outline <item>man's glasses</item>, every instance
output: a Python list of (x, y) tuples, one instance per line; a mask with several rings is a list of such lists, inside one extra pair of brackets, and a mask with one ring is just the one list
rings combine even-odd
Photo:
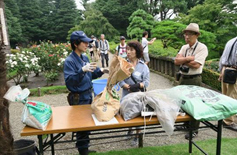
[(196, 34), (194, 33), (184, 33), (183, 36), (186, 37), (186, 36), (190, 37)]

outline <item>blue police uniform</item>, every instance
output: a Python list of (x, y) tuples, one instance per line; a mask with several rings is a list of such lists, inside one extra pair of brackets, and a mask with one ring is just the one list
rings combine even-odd
[(100, 68), (97, 67), (95, 71), (94, 69), (94, 72), (83, 72), (82, 67), (86, 65), (89, 61), (88, 57), (82, 54), (81, 53), (81, 57), (80, 57), (73, 51), (66, 59), (64, 65), (64, 76), (66, 85), (69, 91), (70, 91), (73, 93), (77, 93), (80, 95), (78, 105), (85, 104), (89, 104), (91, 103), (87, 101), (92, 101), (92, 91), (91, 93), (92, 85), (92, 79), (95, 79), (101, 77), (103, 74), (103, 72), (101, 72)]
[[(71, 93), (79, 94), (79, 99), (77, 104), (80, 105), (87, 104), (91, 104), (92, 100), (92, 79), (95, 79), (102, 76), (104, 73), (97, 67), (95, 71), (93, 72), (83, 72), (82, 67), (86, 65), (89, 61), (88, 57), (82, 54), (81, 54), (80, 58), (74, 51), (66, 58), (64, 65), (64, 76), (66, 85), (68, 89)], [(78, 150), (86, 148), (90, 147), (89, 146), (89, 140), (85, 140), (87, 141), (77, 141), (76, 145), (78, 148)], [(77, 140), (84, 139), (89, 139), (89, 136), (90, 132), (77, 132), (76, 137), (77, 135)], [(71, 101), (74, 98), (70, 98)], [(75, 119), (77, 118), (73, 118), (71, 119)]]

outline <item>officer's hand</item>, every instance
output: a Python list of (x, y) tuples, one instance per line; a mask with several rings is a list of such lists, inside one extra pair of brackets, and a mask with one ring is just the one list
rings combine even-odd
[(95, 65), (88, 63), (86, 65), (82, 67), (83, 72), (94, 72), (95, 68), (96, 70), (96, 65)]
[(109, 74), (109, 69), (105, 68), (101, 68), (101, 72)]
[(137, 84), (130, 85), (130, 90), (129, 88), (130, 92), (136, 92), (140, 91), (140, 83), (135, 83)]

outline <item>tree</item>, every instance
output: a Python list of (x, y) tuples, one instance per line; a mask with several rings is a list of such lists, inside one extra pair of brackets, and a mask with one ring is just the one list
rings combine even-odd
[[(152, 31), (153, 36), (159, 38), (157, 39), (161, 39), (163, 44), (163, 47), (167, 47), (170, 46), (176, 49), (180, 49), (183, 44), (184, 46), (185, 42), (183, 36), (183, 30), (188, 26), (174, 21), (164, 20), (165, 21), (157, 22), (156, 23), (154, 28)], [(201, 42), (205, 43), (205, 45), (207, 45), (209, 51), (213, 51), (213, 50), (215, 47), (216, 37), (213, 33), (202, 30), (200, 30), (201, 34), (199, 38), (197, 39)]]
[(208, 31), (209, 31), (215, 34), (217, 38), (217, 40), (216, 45), (217, 43), (216, 51), (217, 51), (221, 54), (227, 41), (236, 36), (237, 32), (237, 15), (236, 17), (237, 9), (237, 4), (233, 4), (234, 0), (206, 0), (203, 5), (198, 5), (193, 8), (190, 10), (188, 15), (180, 15), (179, 20), (183, 23), (188, 24), (192, 22), (198, 23), (201, 29)]
[(99, 36), (102, 34), (105, 34), (105, 37), (109, 40), (113, 40), (113, 38), (119, 34), (118, 32), (108, 21), (102, 14), (102, 13), (96, 10), (90, 10), (85, 12), (85, 20), (84, 20), (78, 25), (77, 25), (71, 29), (70, 30), (68, 33), (68, 39), (69, 39), (72, 32), (74, 31), (83, 30), (88, 36), (92, 35)]
[[(10, 127), (9, 116), (9, 104), (7, 100), (3, 98), (3, 97), (7, 91), (7, 83), (6, 76), (7, 70), (6, 72), (6, 67), (5, 60), (6, 62), (5, 56), (6, 54), (5, 53), (7, 48), (3, 43), (3, 39), (1, 39), (0, 44), (0, 89), (1, 87), (0, 92), (0, 154), (3, 155), (12, 155), (14, 154), (13, 149), (13, 137), (11, 133)], [(4, 1), (2, 0), (0, 2), (0, 9), (1, 7), (4, 11)], [(0, 33), (1, 36), (0, 37), (3, 38), (2, 33)], [(1, 28), (1, 32), (3, 32), (2, 30), (2, 26)]]
[(13, 15), (9, 8), (7, 7), (9, 6), (5, 6), (5, 10), (7, 25), (9, 36), (11, 46), (15, 46), (16, 43), (21, 42), (22, 38), (22, 31), (20, 23), (18, 18), (13, 16)]
[(67, 37), (67, 34), (70, 29), (75, 26), (77, 17), (79, 14), (76, 8), (76, 5), (74, 0), (57, 0), (55, 1), (56, 11), (54, 15), (54, 19), (55, 23), (53, 33), (50, 35), (54, 37), (51, 39), (57, 42), (65, 42)]
[(41, 36), (42, 32), (42, 31), (40, 28), (40, 26), (42, 14), (40, 6), (39, 0), (17, 0), (17, 4), (18, 4), (21, 15), (20, 22), (22, 30), (22, 34), (25, 42), (36, 41), (40, 40), (42, 38), (38, 37)]
[(144, 31), (150, 31), (153, 27), (154, 23), (154, 19), (153, 19), (152, 15), (151, 15), (147, 13), (143, 10), (139, 9), (140, 10), (135, 11), (129, 18), (130, 23), (127, 29), (127, 35), (132, 38), (141, 38)]
[(151, 31), (154, 37), (161, 40), (163, 45), (163, 48), (168, 48), (168, 46), (170, 46), (176, 49), (178, 49), (184, 44), (184, 40), (182, 38), (182, 32), (185, 28), (185, 25), (184, 25), (180, 23), (168, 20), (163, 20), (165, 21), (157, 22), (156, 21), (155, 26)]
[(128, 19), (131, 15), (131, 14), (142, 6), (144, 0), (103, 0), (96, 0), (93, 5), (93, 8), (96, 10), (100, 10), (98, 11), (102, 12), (103, 16), (108, 19), (109, 23), (111, 23), (112, 26), (120, 32), (120, 35), (124, 35), (126, 34), (126, 30), (129, 24), (129, 20)]
[(40, 6), (42, 13), (41, 22), (39, 23), (39, 27), (42, 31), (42, 32), (39, 37), (42, 40), (50, 40), (55, 38), (52, 34), (52, 32), (56, 29), (54, 28), (56, 23), (55, 22), (56, 7), (55, 6), (54, 0), (40, 0)]

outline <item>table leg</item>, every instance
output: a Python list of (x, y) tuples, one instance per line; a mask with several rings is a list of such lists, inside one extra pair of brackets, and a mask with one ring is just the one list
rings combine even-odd
[(50, 143), (51, 147), (51, 154), (54, 155), (55, 154), (54, 147), (54, 141), (53, 134), (50, 134), (51, 144)]
[[(189, 130), (189, 153), (192, 153), (192, 129)], [(189, 124), (190, 127), (191, 129), (191, 125)], [(190, 123), (190, 122), (189, 122)]]
[(221, 155), (221, 145), (222, 131), (222, 126), (223, 120), (219, 120), (218, 123), (217, 138), (216, 154), (217, 155)]
[(139, 135), (139, 147), (143, 147), (143, 134), (141, 132)]
[(39, 147), (40, 155), (43, 155), (43, 142), (42, 135), (38, 135)]

